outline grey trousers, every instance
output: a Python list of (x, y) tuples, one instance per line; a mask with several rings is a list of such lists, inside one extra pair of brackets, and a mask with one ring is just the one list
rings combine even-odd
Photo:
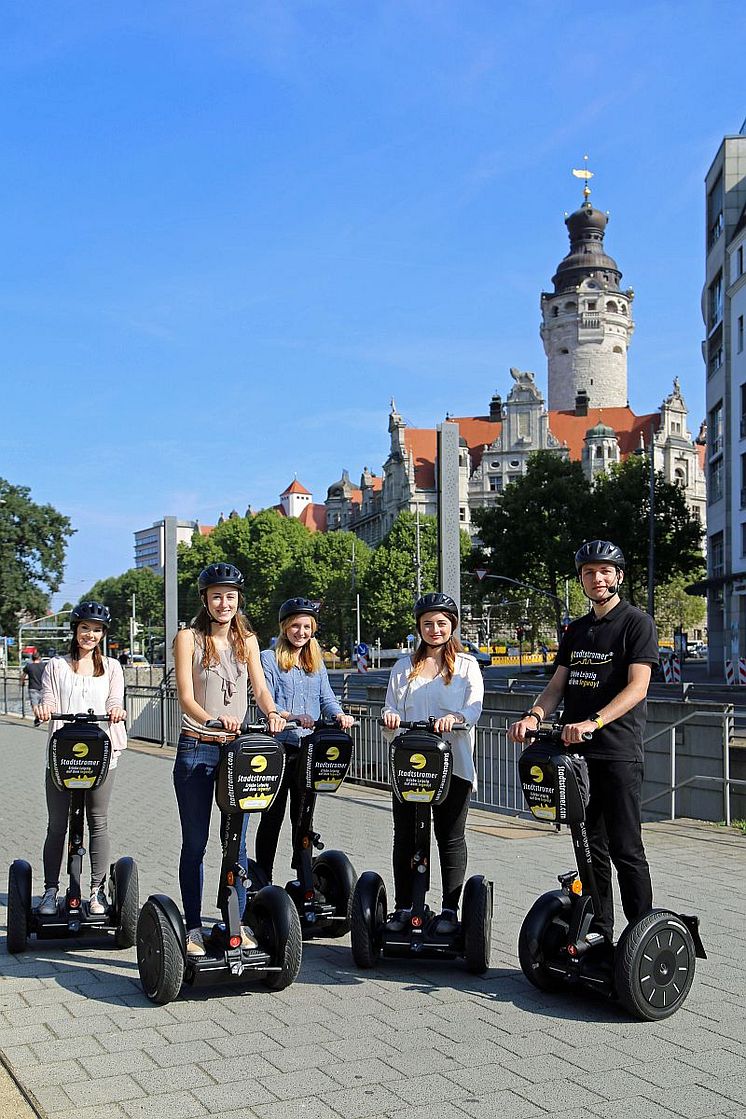
[[(95, 889), (104, 882), (110, 863), (111, 847), (108, 830), (108, 811), (116, 770), (110, 772), (102, 785), (86, 795), (86, 815), (89, 836), (88, 851), (91, 867), (91, 890)], [(47, 769), (45, 786), (48, 812), (48, 828), (43, 850), (45, 889), (52, 887), (58, 888), (68, 822), (70, 791), (56, 788)]]

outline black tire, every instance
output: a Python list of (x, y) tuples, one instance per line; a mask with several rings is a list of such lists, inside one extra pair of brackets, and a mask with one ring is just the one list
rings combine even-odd
[(675, 913), (664, 910), (653, 910), (628, 928), (615, 957), (615, 986), (617, 997), (624, 1008), (636, 1018), (651, 1021), (665, 1019), (677, 1011), (686, 999), (694, 979), (696, 956), (694, 941), (688, 928)]
[(262, 981), (267, 988), (276, 991), (283, 990), (292, 984), (299, 974), (302, 957), (302, 933), (297, 909), (284, 889), (271, 885), (264, 888), (251, 898), (246, 911), (247, 921), (257, 938), (259, 946), (269, 953), (274, 967), (280, 967), (279, 971), (266, 972)]
[(137, 864), (129, 857), (122, 857), (111, 867), (112, 891), (114, 906), (114, 920), (116, 927), (114, 939), (117, 949), (129, 949), (136, 943), (139, 908), (139, 886)]
[(489, 969), (490, 963), (492, 916), (492, 886), (482, 875), (476, 875), (469, 878), (465, 886), (462, 904), (462, 926), (464, 941), (464, 954), (467, 970), (474, 974), (483, 974)]
[(9, 953), (15, 954), (25, 952), (29, 933), (31, 913), (32, 877), (31, 866), (24, 860), (15, 860), (9, 869), (7, 915), (7, 948)]
[(136, 933), (138, 969), (145, 996), (156, 1005), (164, 1005), (174, 1000), (180, 992), (184, 975), (184, 959), (179, 941), (170, 922), (159, 905), (149, 899), (144, 905), (139, 916)]
[(374, 968), (380, 956), (383, 945), (383, 930), (387, 914), (387, 898), (385, 886), (379, 875), (371, 871), (367, 871), (358, 879), (353, 895), (351, 905), (351, 945), (353, 957), (357, 966), (364, 969)]
[(556, 957), (562, 945), (566, 944), (569, 927), (570, 901), (560, 890), (542, 894), (532, 906), (524, 920), (519, 934), (518, 947), (519, 961), (524, 974), (529, 981), (540, 990), (549, 992), (561, 989), (564, 984), (563, 978), (549, 969), (548, 961)]
[(322, 853), (313, 862), (313, 876), (314, 886), (323, 896), (328, 903), (334, 905), (335, 917), (344, 919), (335, 921), (323, 930), (325, 935), (331, 938), (339, 938), (347, 934), (351, 927), (351, 913), (352, 899), (357, 881), (357, 875), (348, 857), (342, 851), (330, 850)]

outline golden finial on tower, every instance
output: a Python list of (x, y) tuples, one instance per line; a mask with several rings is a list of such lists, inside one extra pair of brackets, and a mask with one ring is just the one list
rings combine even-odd
[(591, 192), (588, 182), (593, 176), (593, 172), (588, 169), (588, 156), (587, 154), (583, 157), (585, 165), (583, 169), (572, 169), (573, 176), (580, 179), (585, 180), (583, 191), (584, 198), (584, 202), (587, 203), (590, 196)]

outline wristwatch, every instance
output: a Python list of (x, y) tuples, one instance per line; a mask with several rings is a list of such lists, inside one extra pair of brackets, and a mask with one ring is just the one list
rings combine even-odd
[(589, 721), (595, 722), (597, 726), (597, 729), (601, 729), (605, 725), (603, 719), (598, 713), (594, 713), (588, 716)]
[(529, 709), (522, 713), (521, 718), (532, 717), (536, 719), (537, 727), (541, 725), (542, 719), (535, 710)]

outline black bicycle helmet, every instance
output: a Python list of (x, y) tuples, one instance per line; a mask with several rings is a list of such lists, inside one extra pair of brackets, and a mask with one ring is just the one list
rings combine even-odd
[(80, 622), (85, 621), (98, 622), (107, 629), (111, 626), (111, 615), (107, 606), (95, 601), (82, 602), (75, 606), (71, 612), (70, 619), (70, 628), (74, 631)]
[(319, 607), (317, 603), (307, 598), (301, 597), (297, 597), (286, 600), (280, 607), (278, 614), (278, 619), (280, 623), (289, 618), (301, 614), (311, 616), (318, 624), (319, 618)]
[(626, 563), (622, 550), (614, 543), (604, 540), (593, 540), (584, 543), (576, 553), (575, 558), (576, 572), (580, 574), (583, 565), (589, 563), (609, 563), (624, 571)]
[(459, 616), (458, 606), (453, 598), (446, 594), (439, 592), (432, 592), (422, 596), (416, 601), (414, 611), (417, 622), (423, 614), (431, 612), (440, 611), (452, 615), (457, 623)]
[(209, 565), (201, 571), (197, 581), (200, 595), (210, 587), (218, 585), (235, 587), (242, 592), (244, 585), (244, 577), (237, 567), (229, 563), (220, 562)]

